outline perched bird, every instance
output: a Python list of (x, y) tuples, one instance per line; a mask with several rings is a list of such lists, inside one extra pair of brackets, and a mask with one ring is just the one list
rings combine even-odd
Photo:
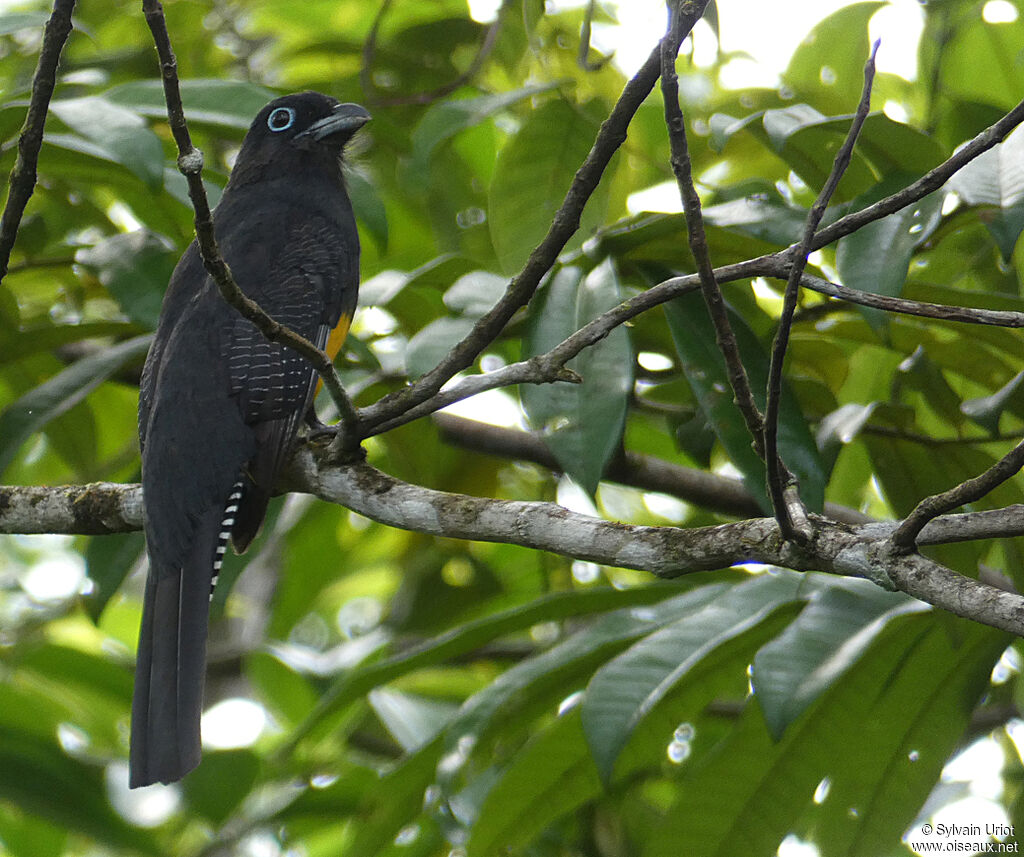
[[(146, 534), (149, 558), (131, 718), (130, 787), (178, 780), (200, 763), (200, 732), (210, 597), (229, 539), (238, 552), (245, 551), (261, 526), (276, 477), (311, 406), (318, 376), (296, 352), (266, 340), (255, 326), (225, 302), (206, 272), (195, 242), (184, 253), (171, 278), (141, 381), (139, 419)], [(352, 207), (343, 182), (341, 156), (347, 141), (371, 118), (365, 109), (312, 91), (273, 100), (258, 114), (247, 133), (213, 220), (220, 250), (241, 289), (275, 319), (335, 356), (345, 337), (357, 301), (359, 245)]]

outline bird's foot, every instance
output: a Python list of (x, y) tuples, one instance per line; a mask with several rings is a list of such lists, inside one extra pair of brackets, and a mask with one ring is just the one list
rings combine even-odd
[(314, 414), (311, 411), (306, 417), (305, 421), (308, 428), (307, 436), (309, 440), (318, 440), (322, 438), (335, 438), (338, 434), (340, 430), (340, 424), (330, 425), (324, 423)]

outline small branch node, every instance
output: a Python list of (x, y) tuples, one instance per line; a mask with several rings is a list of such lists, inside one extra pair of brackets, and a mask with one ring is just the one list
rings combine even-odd
[(177, 158), (177, 165), (181, 173), (186, 176), (193, 175), (197, 175), (201, 173), (204, 165), (204, 157), (202, 151), (196, 148), (192, 148), (191, 150), (183, 153)]

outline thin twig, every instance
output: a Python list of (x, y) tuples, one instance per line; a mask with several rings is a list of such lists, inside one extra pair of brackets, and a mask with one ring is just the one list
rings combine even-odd
[(697, 266), (704, 300), (715, 329), (716, 343), (724, 358), (735, 404), (739, 408), (758, 454), (763, 457), (763, 417), (756, 404), (725, 305), (710, 259), (702, 220), (700, 199), (693, 182), (684, 118), (679, 103), (675, 60), (684, 35), (681, 28), (679, 5), (671, 5), (669, 35), (662, 43), (661, 64), (661, 86), (671, 150), (671, 162), (684, 207), (689, 244)]
[(963, 505), (977, 501), (1001, 484), (1016, 475), (1024, 464), (1024, 440), (1005, 456), (980, 475), (969, 479), (949, 490), (923, 499), (906, 518), (893, 534), (891, 540), (892, 546), (897, 553), (904, 554), (915, 550), (918, 535), (927, 523), (937, 517)]
[[(546, 353), (487, 373), (468, 376), (385, 421), (368, 425), (364, 419), (363, 437), (374, 436), (438, 411), (447, 406), (489, 390), (525, 383), (550, 383), (556, 381), (578, 381), (576, 377), (562, 377), (561, 372), (566, 363), (586, 348), (604, 339), (613, 329), (650, 310), (675, 298), (699, 290), (701, 283), (698, 273), (667, 279), (619, 304), (589, 322)], [(853, 303), (880, 308), (891, 312), (949, 321), (1015, 328), (1024, 327), (1024, 313), (976, 309), (887, 297), (848, 288), (804, 273), (800, 281), (803, 287)], [(716, 280), (722, 284), (763, 276), (783, 278), (792, 264), (782, 253), (714, 269)], [(1013, 439), (1014, 437), (971, 438), (963, 441), (976, 443)]]
[[(650, 55), (640, 70), (625, 86), (609, 117), (605, 120), (586, 159), (577, 172), (561, 206), (553, 219), (547, 235), (533, 251), (520, 273), (513, 278), (503, 296), (494, 307), (478, 320), (469, 334), (452, 348), (436, 367), (408, 387), (384, 397), (373, 405), (360, 411), (363, 430), (368, 431), (433, 396), (457, 373), (470, 366), (480, 353), (500, 334), (514, 314), (529, 302), (544, 276), (549, 271), (567, 242), (578, 229), (583, 208), (597, 186), (612, 157), (624, 140), (630, 120), (657, 82), (660, 66), (660, 45)], [(688, 19), (690, 28), (703, 12), (708, 0), (692, 3)]]
[(169, 125), (179, 153), (178, 168), (187, 180), (189, 196), (194, 207), (197, 242), (204, 266), (226, 301), (257, 327), (267, 340), (283, 344), (298, 353), (314, 367), (339, 411), (344, 437), (354, 444), (358, 441), (358, 415), (342, 386), (332, 361), (327, 354), (303, 337), (275, 320), (256, 303), (247, 297), (235, 281), (229, 267), (221, 255), (216, 241), (213, 218), (202, 181), (203, 155), (193, 144), (188, 129), (179, 87), (176, 59), (170, 41), (162, 6), (159, 0), (143, 0), (143, 9), (159, 55)]
[(804, 273), (801, 279), (801, 287), (853, 304), (881, 309), (892, 313), (955, 322), (1001, 327), (1015, 329), (1024, 327), (1024, 312), (1004, 310), (991, 310), (918, 301), (861, 291)]
[(768, 493), (782, 533), (788, 539), (796, 537), (806, 538), (808, 533), (794, 526), (792, 511), (798, 506), (795, 489), (778, 452), (778, 425), (782, 388), (782, 376), (792, 323), (799, 295), (801, 280), (816, 230), (835, 191), (850, 162), (854, 146), (869, 112), (872, 87), (875, 70), (875, 56), (880, 43), (876, 40), (864, 69), (864, 84), (860, 101), (849, 131), (836, 156), (829, 176), (808, 213), (801, 242), (791, 256), (792, 264), (785, 290), (778, 328), (772, 349), (766, 393), (764, 436)]
[(589, 0), (581, 26), (580, 41), (577, 62), (581, 69), (589, 72), (598, 71), (610, 61), (614, 55), (614, 51), (597, 62), (590, 62), (589, 55), (591, 46), (592, 26), (596, 8), (596, 0)]
[(384, 0), (376, 15), (363, 48), (360, 72), (360, 84), (369, 104), (387, 107), (409, 105), (426, 105), (445, 97), (473, 80), (483, 67), (494, 48), (503, 25), (507, 10), (511, 7), (513, 0), (503, 0), (494, 20), (490, 24), (473, 59), (465, 70), (449, 81), (433, 89), (406, 95), (381, 96), (373, 80), (372, 67), (376, 53), (381, 25), (392, 4), (392, 0)]
[(948, 159), (905, 188), (861, 210), (848, 214), (819, 231), (808, 249), (814, 251), (834, 242), (844, 236), (857, 231), (867, 224), (879, 220), (916, 202), (943, 186), (950, 177), (980, 155), (1002, 142), (1014, 129), (1024, 121), (1024, 101), (1020, 101), (1012, 110), (960, 148)]
[(18, 155), (10, 176), (8, 196), (0, 221), (0, 282), (6, 276), (12, 251), (24, 211), (33, 192), (37, 177), (37, 166), (49, 104), (56, 84), (56, 71), (63, 48), (72, 30), (71, 16), (76, 0), (55, 0), (53, 10), (45, 26), (41, 48), (33, 79), (29, 105), (18, 143)]

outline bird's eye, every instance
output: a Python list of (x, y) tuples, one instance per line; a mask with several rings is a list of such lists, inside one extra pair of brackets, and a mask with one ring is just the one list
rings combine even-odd
[(267, 121), (268, 128), (274, 132), (280, 132), (288, 129), (294, 124), (295, 118), (295, 112), (293, 108), (287, 107), (280, 107), (273, 110), (269, 115)]

